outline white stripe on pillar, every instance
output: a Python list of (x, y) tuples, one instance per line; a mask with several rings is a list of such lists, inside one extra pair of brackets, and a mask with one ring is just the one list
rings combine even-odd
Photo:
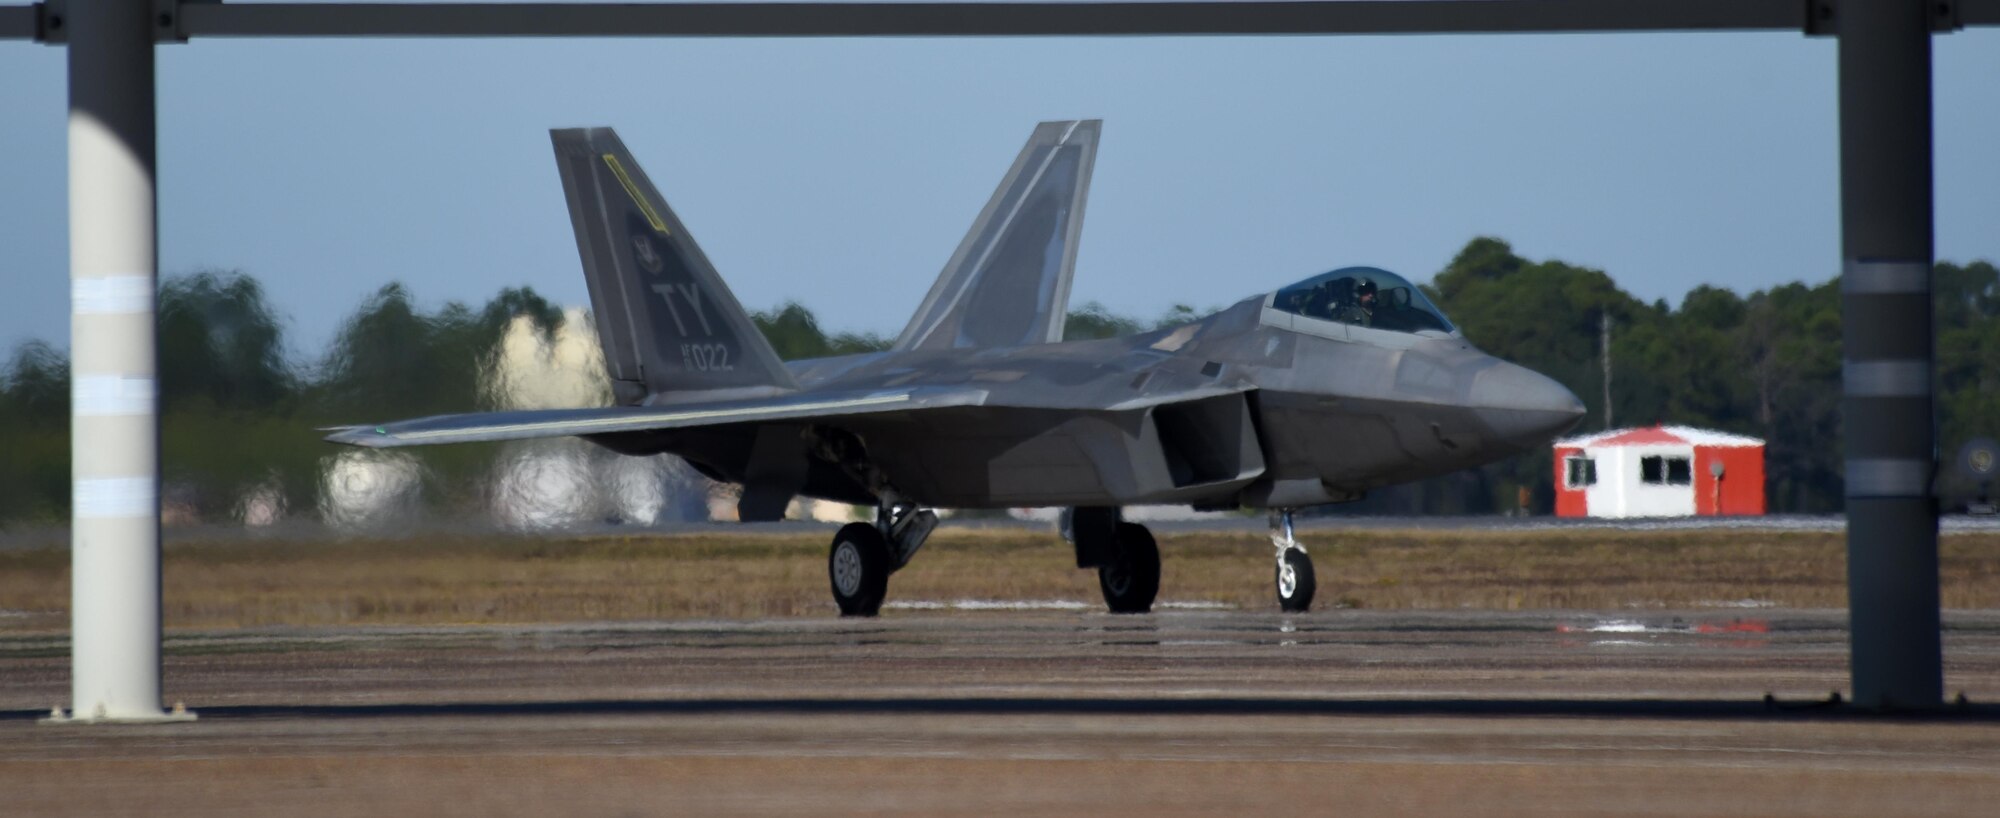
[(72, 281), (72, 311), (78, 315), (100, 315), (145, 313), (154, 310), (156, 293), (152, 276), (115, 275), (95, 278), (77, 278)]
[(156, 382), (152, 377), (117, 375), (78, 375), (74, 378), (72, 395), (74, 416), (100, 416), (149, 415), (155, 410), (157, 395)]

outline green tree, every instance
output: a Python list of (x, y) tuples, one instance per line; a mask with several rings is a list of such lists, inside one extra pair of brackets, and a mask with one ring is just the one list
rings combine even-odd
[(162, 497), (168, 516), (211, 518), (226, 514), (248, 489), (302, 468), (296, 456), (309, 430), (290, 424), (301, 383), (284, 350), (281, 325), (257, 281), (236, 271), (203, 271), (163, 280), (158, 300)]
[(1081, 306), (1068, 311), (1064, 328), (1063, 340), (1088, 340), (1115, 337), (1137, 333), (1145, 329), (1139, 319), (1115, 314), (1104, 305), (1093, 300)]
[[(1601, 420), (1603, 384), (1599, 340), (1601, 317), (1608, 313), (1621, 336), (1658, 324), (1660, 313), (1619, 290), (1606, 273), (1557, 261), (1532, 262), (1517, 255), (1505, 241), (1485, 236), (1472, 240), (1424, 289), (1473, 344), (1490, 354), (1544, 373), (1569, 387), (1587, 405), (1587, 424)], [(1464, 490), (1484, 492), (1484, 497), (1468, 498), (1453, 504), (1466, 512), (1513, 510), (1519, 488), (1529, 487), (1536, 508), (1553, 507), (1553, 489), (1548, 455), (1531, 453), (1482, 468), (1479, 479), (1453, 478)], [(1639, 399), (1620, 399), (1652, 390), (1649, 376), (1638, 374), (1614, 376), (1614, 410), (1627, 419), (1642, 406)], [(1633, 351), (1629, 339), (1623, 349), (1614, 345), (1614, 358)]]
[(1794, 283), (1754, 293), (1747, 299), (1746, 319), (1739, 339), (1745, 354), (1744, 369), (1749, 385), (1743, 413), (1754, 421), (1754, 433), (1766, 440), (1766, 487), (1768, 504), (1773, 510), (1795, 512), (1837, 511), (1842, 505), (1840, 470), (1840, 339), (1838, 280), (1811, 286)]
[[(1942, 457), (1952, 458), (1965, 443), (1977, 437), (2000, 438), (2000, 270), (1988, 262), (1981, 261), (1962, 266), (1948, 263), (1938, 264), (1935, 277), (1938, 374), (1936, 389), (1940, 427), (1939, 443)], [(1942, 473), (1942, 486), (1948, 503), (1956, 504), (1978, 489), (1949, 465)]]
[(889, 348), (891, 342), (876, 335), (855, 333), (840, 333), (829, 336), (820, 326), (811, 310), (793, 301), (789, 301), (772, 310), (752, 313), (750, 317), (782, 360), (798, 360), (881, 351)]
[(416, 416), (487, 409), (477, 388), (482, 369), (494, 365), (495, 348), (515, 316), (528, 316), (543, 333), (552, 333), (563, 323), (562, 311), (528, 288), (504, 290), (477, 312), (459, 302), (449, 302), (431, 314), (418, 310), (407, 290), (399, 283), (388, 284), (363, 303), (345, 322), (320, 369), (314, 413), (347, 419)]
[(67, 516), (70, 505), (70, 442), (69, 419), (70, 376), (68, 359), (60, 351), (41, 341), (30, 341), (16, 348), (5, 367), (0, 369), (0, 524), (22, 520), (54, 522)]
[(282, 329), (258, 282), (236, 271), (205, 271), (164, 281), (158, 300), (158, 347), (162, 411), (267, 411), (292, 398), (298, 385), (282, 344)]

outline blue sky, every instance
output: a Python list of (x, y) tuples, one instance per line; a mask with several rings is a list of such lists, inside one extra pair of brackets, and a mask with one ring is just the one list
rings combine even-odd
[[(1473, 235), (1501, 235), (1525, 255), (1601, 267), (1639, 297), (1673, 300), (1702, 282), (1746, 289), (1830, 277), (1839, 267), (1834, 42), (1783, 33), (1353, 38), (451, 41), (335, 40), (201, 41), (159, 49), (161, 268), (166, 275), (203, 268), (241, 269), (265, 281), (300, 353), (314, 355), (358, 301), (390, 280), (404, 281), (425, 304), (483, 300), (504, 286), (529, 285), (563, 304), (587, 301), (545, 130), (557, 126), (614, 125), (748, 307), (802, 301), (830, 327), (893, 334), (902, 326), (1037, 120), (1085, 116), (1106, 119), (1072, 298), (1149, 316), (1178, 303), (1218, 306), (1333, 266), (1365, 262), (1427, 280)], [(21, 42), (0, 44), (0, 277), (0, 345), (68, 337), (63, 51)], [(2000, 258), (2000, 30), (1986, 29), (1936, 39), (1938, 250), (1943, 259)]]

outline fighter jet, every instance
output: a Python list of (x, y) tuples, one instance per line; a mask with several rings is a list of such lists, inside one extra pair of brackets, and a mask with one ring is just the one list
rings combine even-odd
[[(1040, 123), (892, 348), (879, 352), (783, 363), (616, 134), (608, 128), (554, 130), (551, 135), (616, 404), (610, 407), (461, 414), (340, 428), (328, 441), (376, 448), (574, 436), (626, 455), (674, 454), (709, 478), (741, 485), (740, 520), (776, 521), (796, 495), (874, 507), (874, 521), (849, 524), (835, 533), (827, 560), (831, 593), (842, 615), (875, 616), (894, 573), (910, 562), (937, 524), (936, 508), (1060, 507), (1078, 569), (1094, 569), (1111, 612), (1147, 613), (1160, 589), (1160, 554), (1148, 529), (1122, 519), (1123, 507), (1160, 504), (1270, 512), (1277, 603), (1286, 611), (1308, 610), (1317, 587), (1312, 562), (1292, 530), (1294, 510), (1357, 499), (1370, 489), (1468, 468), (1540, 447), (1578, 422), (1583, 407), (1571, 392), (1547, 377), (1480, 352), (1409, 280), (1375, 267), (1346, 266), (1306, 277), (1184, 324), (1117, 338), (1064, 341), (1066, 306), (1101, 122), (1084, 120)], [(1236, 269), (1230, 276), (1254, 281), (1259, 271)]]

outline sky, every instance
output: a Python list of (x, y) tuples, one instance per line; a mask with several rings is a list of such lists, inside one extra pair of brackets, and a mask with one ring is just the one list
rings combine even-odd
[[(588, 303), (546, 129), (614, 125), (746, 307), (763, 310), (796, 299), (832, 329), (897, 334), (1039, 119), (1105, 119), (1071, 299), (1149, 317), (1178, 304), (1218, 307), (1333, 267), (1369, 263), (1427, 281), (1473, 236), (1501, 236), (1520, 253), (1603, 269), (1637, 297), (1673, 301), (1701, 283), (1749, 290), (1834, 276), (1839, 265), (1835, 42), (1784, 33), (1307, 38), (676, 40), (202, 40), (158, 49), (160, 267), (164, 276), (204, 269), (242, 270), (264, 282), (300, 356), (318, 355), (356, 305), (387, 282), (402, 281), (427, 308), (455, 299), (478, 305), (505, 286), (529, 286), (562, 305)], [(0, 354), (29, 338), (68, 344), (65, 108), (62, 49), (0, 41), (0, 341)], [(1982, 29), (1935, 38), (1937, 248), (1941, 260), (2000, 259), (2000, 29)]]

